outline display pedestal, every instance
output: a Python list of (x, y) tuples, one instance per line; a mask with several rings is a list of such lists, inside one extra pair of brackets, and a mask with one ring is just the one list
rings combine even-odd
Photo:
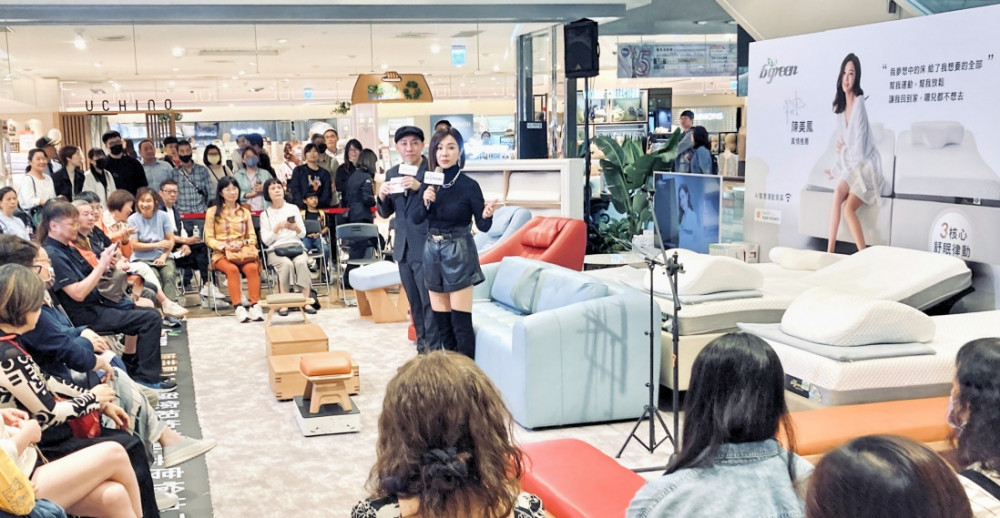
[(361, 423), (360, 418), (360, 413), (356, 404), (352, 401), (352, 411), (345, 412), (338, 404), (327, 404), (320, 407), (319, 411), (314, 414), (309, 413), (309, 400), (303, 400), (302, 396), (294, 396), (295, 408), (295, 419), (303, 435), (307, 437), (312, 436), (359, 432)]

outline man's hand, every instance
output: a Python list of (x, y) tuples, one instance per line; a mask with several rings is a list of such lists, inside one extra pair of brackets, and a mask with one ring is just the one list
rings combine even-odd
[(387, 180), (387, 182), (383, 182), (378, 192), (378, 196), (381, 201), (384, 201), (387, 196), (392, 193), (391, 192), (390, 184)]
[(165, 265), (167, 259), (168, 253), (164, 253), (155, 259), (152, 264), (155, 266), (161, 267)]
[(422, 185), (417, 179), (411, 176), (404, 176), (400, 182), (401, 185), (406, 189), (414, 191), (418, 191)]
[(192, 254), (192, 250), (187, 244), (183, 244), (178, 250), (179, 254), (180, 257), (184, 257)]
[(117, 250), (117, 246), (113, 244), (113, 245), (106, 248), (102, 252), (98, 262), (98, 266), (102, 271), (107, 269), (111, 264), (115, 254)]
[(114, 371), (107, 358), (103, 355), (98, 355), (96, 358), (96, 362), (93, 371), (98, 374), (102, 370), (104, 370), (104, 374), (101, 378), (102, 383), (106, 383), (114, 379)]
[(100, 354), (106, 351), (110, 350), (110, 346), (102, 337), (92, 330), (88, 328), (83, 331), (80, 336), (87, 339), (91, 342), (94, 352)]

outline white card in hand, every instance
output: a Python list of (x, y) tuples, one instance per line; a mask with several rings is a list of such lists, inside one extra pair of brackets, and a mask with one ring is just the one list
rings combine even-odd
[(393, 194), (402, 193), (406, 191), (406, 188), (402, 184), (403, 177), (393, 177), (388, 183), (390, 189), (390, 193)]
[(444, 184), (445, 176), (443, 172), (439, 172), (427, 171), (424, 176), (424, 184), (431, 185), (440, 186)]
[(417, 166), (405, 164), (400, 164), (398, 170), (398, 174), (405, 176), (416, 176), (419, 171), (419, 167)]

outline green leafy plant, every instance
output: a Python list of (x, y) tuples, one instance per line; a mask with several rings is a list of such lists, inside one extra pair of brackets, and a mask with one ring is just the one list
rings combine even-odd
[(625, 216), (622, 220), (598, 223), (598, 229), (609, 252), (622, 250), (624, 246), (618, 239), (628, 242), (652, 221), (652, 211), (643, 187), (652, 188), (653, 171), (671, 171), (677, 154), (677, 148), (681, 133), (678, 128), (673, 134), (665, 146), (649, 154), (644, 153), (639, 140), (626, 139), (621, 145), (614, 139), (604, 136), (595, 138), (593, 142), (605, 156), (600, 162), (604, 180), (610, 192), (610, 201), (615, 210)]
[(351, 102), (341, 102), (333, 104), (335, 105), (331, 113), (341, 115), (346, 115), (350, 110), (351, 106)]

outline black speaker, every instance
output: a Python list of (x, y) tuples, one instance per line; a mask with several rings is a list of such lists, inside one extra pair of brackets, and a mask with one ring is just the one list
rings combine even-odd
[(549, 158), (547, 142), (546, 122), (524, 121), (520, 121), (517, 136), (517, 155), (518, 159)]
[(594, 77), (599, 74), (599, 66), (598, 23), (588, 19), (581, 19), (564, 26), (565, 58), (565, 74), (567, 78), (585, 78)]

